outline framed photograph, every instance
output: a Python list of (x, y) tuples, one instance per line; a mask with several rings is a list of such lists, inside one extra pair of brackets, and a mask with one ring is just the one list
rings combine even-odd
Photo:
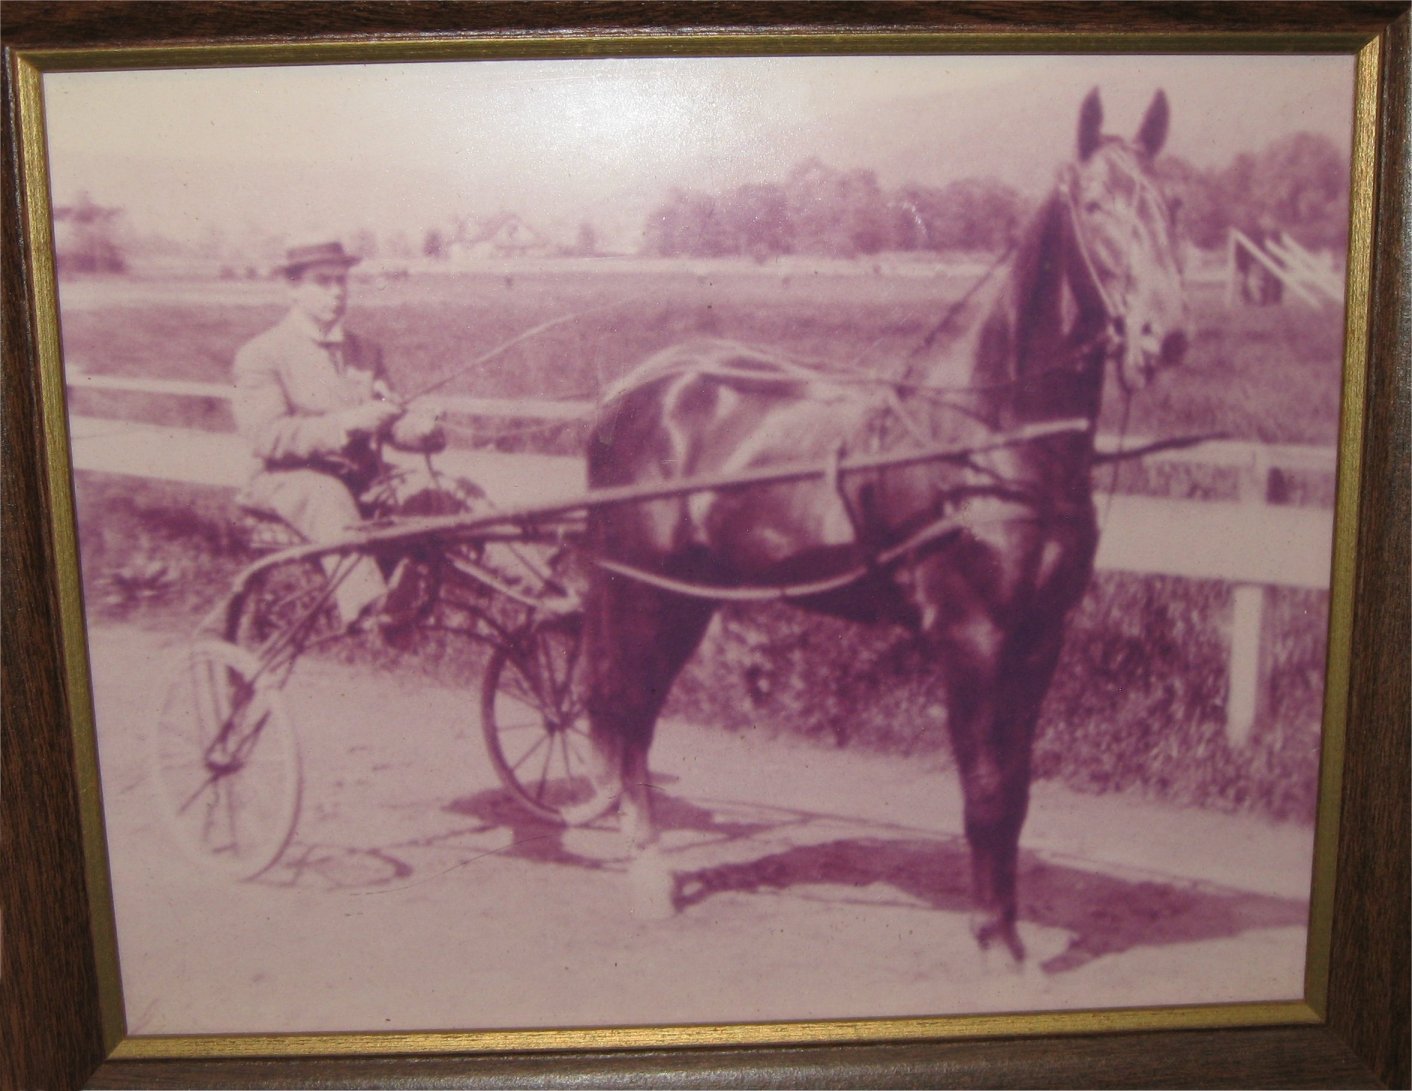
[(377, 1086), (385, 1083), (1404, 1084), (1408, 1081), (1407, 652), (1406, 8), (1403, 4), (1040, 7), (669, 5), (639, 15), (582, 5), (16, 5), (7, 43), (5, 836), (19, 849), (5, 929), (29, 1030), (13, 1058), (16, 1086)]

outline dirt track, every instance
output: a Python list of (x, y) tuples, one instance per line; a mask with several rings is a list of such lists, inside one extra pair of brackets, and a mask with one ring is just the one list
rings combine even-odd
[(653, 756), (669, 851), (679, 876), (679, 915), (666, 922), (636, 922), (628, 911), (616, 834), (609, 828), (566, 831), (524, 818), (498, 789), (480, 740), (475, 686), (457, 693), (394, 675), (316, 664), (290, 687), (305, 768), (303, 809), (295, 840), (279, 866), (257, 881), (233, 885), (190, 864), (167, 837), (147, 773), (147, 738), (159, 676), (182, 643), (137, 629), (108, 627), (90, 634), (97, 720), (129, 1033), (373, 1030), (768, 1020), (1295, 998), (1301, 990), (1311, 830), (1038, 785), (1022, 845), (1022, 929), (1032, 957), (1023, 975), (984, 965), (966, 931), (967, 872), (955, 775), (912, 761), (664, 723)]

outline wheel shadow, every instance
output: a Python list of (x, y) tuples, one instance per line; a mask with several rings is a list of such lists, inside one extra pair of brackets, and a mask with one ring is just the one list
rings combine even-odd
[[(622, 869), (621, 861), (586, 855), (570, 847), (572, 829), (532, 814), (503, 789), (494, 789), (459, 798), (444, 806), (443, 812), (462, 821), (428, 836), (376, 845), (362, 845), (296, 838), (272, 868), (252, 881), (267, 886), (315, 888), (348, 892), (366, 892), (424, 882), (443, 873), (411, 862), (429, 850), (448, 849), (466, 858), (448, 872), (481, 855), (594, 870)], [(657, 812), (664, 829), (688, 829), (723, 840), (746, 840), (778, 828), (779, 823), (722, 821), (711, 811), (675, 797), (662, 796)], [(480, 851), (473, 846), (487, 834), (502, 834), (494, 849)], [(615, 820), (609, 818), (592, 825), (599, 832), (615, 830)]]
[[(506, 827), (511, 833), (509, 846), (501, 851), (506, 856), (533, 861), (595, 869), (621, 867), (621, 863), (615, 863), (575, 851), (570, 845), (573, 829), (530, 814), (505, 791), (494, 788), (458, 799), (447, 805), (447, 812), (492, 826)], [(780, 825), (774, 821), (744, 821), (721, 817), (717, 812), (676, 796), (662, 794), (656, 799), (654, 813), (662, 830), (687, 830), (711, 840), (744, 841), (769, 833)], [(616, 820), (610, 817), (590, 824), (590, 829), (611, 830), (616, 828)]]

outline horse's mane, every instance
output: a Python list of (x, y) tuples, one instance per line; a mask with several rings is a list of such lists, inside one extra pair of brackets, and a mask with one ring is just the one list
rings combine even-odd
[[(1020, 378), (1014, 369), (1025, 346), (1019, 340), (1027, 323), (1040, 312), (1047, 318), (1059, 316), (1049, 309), (1058, 305), (1058, 299), (1041, 298), (1045, 275), (1051, 271), (1061, 226), (1062, 205), (1057, 191), (1051, 193), (1026, 222), (1017, 239), (976, 284), (950, 306), (940, 320), (906, 359), (895, 380), (900, 393), (912, 388), (930, 388), (935, 392), (947, 391), (958, 395), (1009, 384)], [(961, 316), (978, 304), (982, 311), (970, 322)]]
[(1055, 264), (1064, 260), (1060, 247), (1065, 207), (1061, 194), (1055, 189), (1035, 214), (1017, 249), (1010, 279), (1010, 291), (1004, 305), (1013, 340), (1005, 378), (1016, 381), (1024, 379), (1025, 364), (1034, 359), (1040, 347), (1038, 338), (1063, 330), (1064, 269), (1055, 269)]

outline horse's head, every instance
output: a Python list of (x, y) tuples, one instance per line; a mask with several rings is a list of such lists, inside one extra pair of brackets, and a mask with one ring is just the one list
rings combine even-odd
[(1158, 90), (1132, 143), (1102, 133), (1102, 106), (1096, 89), (1087, 96), (1080, 111), (1077, 160), (1061, 170), (1060, 191), (1069, 208), (1078, 267), (1072, 280), (1079, 294), (1104, 311), (1112, 352), (1119, 362), (1118, 375), (1126, 390), (1138, 389), (1161, 367), (1179, 364), (1188, 344), (1187, 320), (1173, 206), (1157, 183), (1152, 165), (1168, 134), (1169, 108), (1165, 94)]

